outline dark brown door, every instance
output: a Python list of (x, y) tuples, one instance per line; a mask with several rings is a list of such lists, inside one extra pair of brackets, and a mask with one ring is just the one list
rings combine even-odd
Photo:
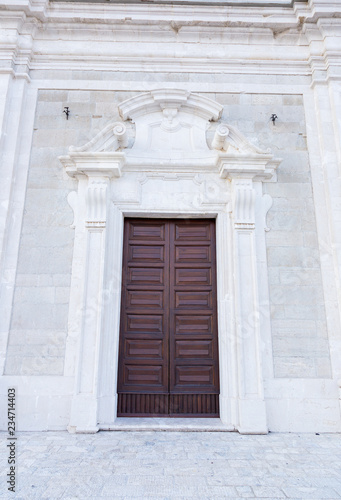
[(118, 385), (118, 416), (211, 416), (219, 416), (219, 387), (216, 284), (215, 220), (126, 219), (124, 230), (124, 249)]

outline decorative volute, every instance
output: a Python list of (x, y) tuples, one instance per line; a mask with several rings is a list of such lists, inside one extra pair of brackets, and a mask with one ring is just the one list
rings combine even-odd
[(119, 122), (115, 122), (109, 124), (101, 131), (91, 140), (83, 146), (79, 147), (70, 146), (69, 150), (71, 153), (76, 152), (106, 152), (115, 151), (119, 149), (125, 148), (127, 145), (127, 129), (124, 123)]
[(117, 150), (127, 147), (127, 130), (125, 124), (119, 122), (115, 122), (109, 124), (91, 140), (81, 147), (70, 146), (68, 155), (59, 157), (60, 161), (64, 166), (68, 175), (74, 177), (80, 174), (89, 175), (97, 175), (109, 177), (120, 177), (121, 173), (121, 168), (124, 162), (124, 155)]
[(264, 151), (248, 141), (236, 128), (225, 124), (220, 124), (217, 128), (211, 146), (219, 152), (219, 158), (218, 162), (221, 178), (231, 178), (239, 177), (241, 173), (256, 180), (269, 180), (274, 177), (276, 169), (281, 161), (281, 159), (275, 159), (270, 151)]

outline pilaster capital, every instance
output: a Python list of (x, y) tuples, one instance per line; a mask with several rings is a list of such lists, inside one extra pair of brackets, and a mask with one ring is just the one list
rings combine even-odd
[(121, 169), (124, 163), (124, 154), (120, 152), (98, 152), (94, 153), (73, 151), (67, 156), (60, 157), (60, 161), (64, 165), (66, 173), (71, 177), (78, 179), (83, 177), (87, 178), (87, 185), (85, 193), (86, 214), (85, 219), (85, 226), (89, 229), (103, 229), (106, 227), (108, 195), (108, 187), (110, 179), (121, 176)]

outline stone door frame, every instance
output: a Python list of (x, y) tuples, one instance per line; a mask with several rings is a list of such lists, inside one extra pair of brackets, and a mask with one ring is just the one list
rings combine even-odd
[[(128, 143), (125, 123), (110, 125), (84, 147), (71, 149), (69, 155), (61, 158), (68, 174), (78, 180), (78, 191), (69, 194), (69, 202), (75, 213), (75, 236), (71, 288), (68, 338), (64, 374), (76, 376), (69, 428), (69, 432), (96, 432), (100, 429), (114, 429), (117, 424), (117, 368), (118, 358), (124, 217), (191, 218), (216, 218), (218, 324), (220, 393), (220, 417), (223, 428), (246, 433), (264, 433), (268, 431), (264, 397), (263, 362), (272, 364), (269, 301), (267, 293), (267, 276), (265, 256), (265, 216), (271, 205), (271, 197), (262, 194), (262, 182), (275, 180), (275, 170), (279, 162), (271, 154), (260, 151), (249, 143), (232, 127), (218, 125), (210, 148), (206, 142), (207, 121), (219, 119), (222, 108), (218, 103), (186, 91), (168, 89), (141, 94), (121, 104), (119, 108), (123, 120), (132, 119), (136, 125), (135, 143), (131, 149), (125, 149)], [(182, 150), (175, 149), (180, 141)]]

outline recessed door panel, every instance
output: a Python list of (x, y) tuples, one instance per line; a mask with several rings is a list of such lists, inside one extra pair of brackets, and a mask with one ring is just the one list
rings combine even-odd
[(175, 263), (207, 263), (211, 261), (211, 250), (210, 246), (182, 246), (177, 245), (175, 248)]
[(210, 286), (212, 284), (211, 273), (211, 268), (197, 269), (179, 268), (175, 270), (175, 285), (179, 285), (181, 286), (186, 285), (190, 286), (195, 285), (206, 285)]
[(128, 269), (127, 284), (136, 285), (164, 285), (164, 275), (163, 268), (141, 268), (131, 267)]
[(191, 225), (185, 225), (181, 223), (175, 225), (175, 239), (177, 242), (186, 241), (191, 241), (189, 242), (198, 241), (211, 241), (211, 222), (202, 223)]
[(134, 386), (162, 386), (163, 382), (162, 377), (162, 366), (144, 365), (129, 365), (125, 364), (125, 380), (127, 385)]
[(154, 290), (150, 291), (140, 290), (129, 290), (127, 293), (127, 307), (130, 308), (163, 309), (163, 291)]
[(134, 359), (138, 358), (146, 360), (151, 359), (155, 359), (162, 360), (163, 350), (163, 340), (151, 340), (145, 339), (141, 340), (137, 339), (125, 339), (125, 359)]
[(126, 314), (126, 318), (127, 325), (123, 332), (127, 334), (140, 334), (144, 333), (147, 334), (149, 333), (162, 335), (165, 330), (164, 328), (163, 315), (134, 314)]
[(132, 263), (148, 262), (155, 263), (164, 263), (164, 246), (140, 245), (131, 245), (129, 248), (129, 253), (130, 259)]
[(180, 291), (176, 290), (175, 293), (175, 307), (179, 309), (183, 308), (186, 309), (201, 309), (199, 310), (211, 309), (212, 305), (211, 295), (211, 291)]
[(188, 340), (176, 340), (175, 343), (176, 347), (175, 352), (176, 358), (177, 360), (184, 359), (184, 360), (193, 359), (195, 360), (201, 358), (208, 360), (213, 359), (213, 344), (212, 340), (194, 340), (190, 339)]
[(185, 366), (177, 365), (175, 373), (175, 388), (180, 388), (180, 387), (188, 389), (193, 387), (195, 389), (198, 385), (202, 388), (206, 388), (212, 386), (214, 382), (213, 375), (213, 366), (202, 366), (198, 365), (192, 366)]
[(195, 316), (191, 315), (179, 314), (175, 316), (175, 334), (184, 335), (212, 335), (212, 315), (203, 315), (199, 314)]
[(149, 224), (142, 220), (140, 222), (130, 223), (129, 230), (129, 236), (130, 240), (145, 240), (148, 238), (149, 241), (164, 241), (165, 236), (164, 234), (165, 226), (163, 223), (157, 224)]

